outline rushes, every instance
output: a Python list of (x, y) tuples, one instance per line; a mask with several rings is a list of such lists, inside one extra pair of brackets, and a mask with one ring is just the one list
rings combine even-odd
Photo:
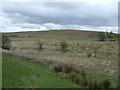
[[(65, 73), (65, 75), (63, 74), (64, 75), (60, 77), (65, 77), (64, 78), (70, 80), (72, 82), (85, 88), (89, 88), (89, 90), (93, 90), (94, 88), (94, 90), (101, 89), (109, 89), (111, 86), (111, 82), (107, 79), (100, 81), (102, 82), (94, 80), (90, 78), (88, 78), (86, 72), (83, 70), (79, 71), (81, 72), (76, 71), (76, 69), (75, 69), (70, 65), (61, 66), (59, 65), (55, 65), (54, 67), (53, 65), (53, 70), (56, 72), (61, 72)], [(62, 78), (60, 78), (62, 79), (64, 79)]]
[(55, 65), (52, 67), (55, 72), (62, 72), (62, 66), (58, 65)]
[(103, 81), (103, 87), (106, 89), (110, 88), (111, 84), (111, 82), (107, 79)]

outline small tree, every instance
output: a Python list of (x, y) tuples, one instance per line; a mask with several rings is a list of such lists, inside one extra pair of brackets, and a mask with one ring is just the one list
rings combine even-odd
[(11, 45), (11, 41), (9, 40), (8, 36), (7, 36), (4, 34), (2, 34), (2, 49), (10, 50)]

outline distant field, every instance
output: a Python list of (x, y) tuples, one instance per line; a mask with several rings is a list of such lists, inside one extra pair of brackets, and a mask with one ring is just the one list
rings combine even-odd
[[(8, 33), (5, 34), (8, 35), (11, 41), (12, 45), (11, 50), (7, 51), (8, 50), (3, 50), (4, 53), (10, 53), (17, 56), (22, 57), (23, 57), (29, 60), (29, 59), (42, 64), (49, 67), (52, 65), (64, 63), (64, 64), (71, 65), (77, 69), (80, 70), (84, 69), (85, 71), (91, 75), (91, 73), (93, 78), (94, 74), (97, 78), (101, 78), (105, 76), (110, 77), (116, 78), (117, 80), (118, 74), (118, 40), (112, 41), (98, 41), (97, 34), (98, 32), (87, 31), (73, 30), (64, 30), (56, 31), (58, 30), (54, 30), (50, 31), (44, 31), (28, 32)], [(64, 41), (68, 44), (68, 51), (64, 53), (60, 51), (60, 44), (63, 40)], [(38, 42), (42, 42), (43, 46), (43, 48), (42, 50), (38, 50)], [(114, 81), (115, 80), (111, 81), (114, 82)], [(113, 86), (115, 86), (114, 83)]]
[(80, 88), (80, 86), (76, 85), (71, 82), (67, 80), (63, 80), (56, 76), (56, 73), (54, 72), (50, 69), (46, 67), (40, 65), (31, 61), (27, 61), (21, 58), (19, 58), (14, 56), (3, 54), (3, 71), (2, 75), (3, 75), (2, 77), (3, 81), (2, 83), (4, 88)]

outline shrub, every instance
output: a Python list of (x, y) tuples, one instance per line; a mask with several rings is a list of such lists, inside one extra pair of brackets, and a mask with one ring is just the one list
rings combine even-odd
[(60, 44), (62, 53), (63, 52), (65, 52), (69, 49), (66, 48), (68, 48), (68, 44), (64, 41), (63, 40)]
[(73, 67), (70, 65), (65, 65), (64, 68), (63, 72), (68, 73), (72, 72), (73, 71)]
[(105, 41), (106, 39), (106, 34), (103, 32), (99, 32), (97, 35), (99, 41)]
[(72, 71), (73, 72), (69, 73), (69, 78), (72, 82), (76, 82), (77, 78), (77, 73)]
[(55, 72), (62, 72), (62, 66), (58, 65), (55, 65), (52, 67)]
[(38, 43), (37, 41), (38, 49), (38, 50), (42, 50), (43, 48), (43, 42), (39, 41)]
[(2, 35), (2, 49), (10, 50), (11, 44), (11, 42), (9, 38), (7, 38), (9, 37), (3, 34)]

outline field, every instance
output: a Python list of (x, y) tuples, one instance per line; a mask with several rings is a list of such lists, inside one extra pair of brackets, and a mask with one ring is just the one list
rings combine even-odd
[[(22, 57), (28, 60), (32, 60), (45, 66), (50, 67), (54, 65), (63, 64), (71, 65), (79, 71), (84, 69), (87, 73), (95, 75), (99, 77), (100, 78), (102, 76), (114, 77), (116, 80), (118, 76), (118, 41), (98, 41), (98, 39), (96, 36), (97, 32), (88, 31), (70, 30), (64, 30), (56, 31), (58, 30), (53, 30), (51, 31), (25, 32), (13, 33), (9, 33), (5, 34), (8, 35), (11, 41), (12, 45), (11, 50), (3, 50), (3, 53), (9, 53), (17, 56)], [(68, 47), (67, 51), (61, 53), (60, 44), (63, 40), (64, 41), (68, 44)], [(38, 42), (42, 43), (43, 47), (40, 51), (38, 48)], [(14, 60), (14, 65), (15, 63), (19, 65), (16, 61), (18, 60)], [(34, 78), (35, 77), (30, 76), (30, 78)], [(23, 73), (27, 73), (25, 72), (23, 71)], [(11, 76), (9, 79), (12, 78)], [(34, 79), (37, 80), (37, 78)], [(12, 71), (12, 66), (11, 69)], [(2, 77), (5, 78), (7, 77)], [(50, 87), (52, 86), (47, 86)]]
[(48, 68), (40, 65), (36, 63), (31, 61), (27, 61), (21, 58), (19, 58), (14, 56), (3, 54), (3, 81), (2, 85), (3, 83), (3, 88), (57, 88), (55, 87), (60, 88), (78, 88), (81, 86), (78, 86), (67, 80), (63, 80), (57, 77), (55, 72), (53, 72)]

